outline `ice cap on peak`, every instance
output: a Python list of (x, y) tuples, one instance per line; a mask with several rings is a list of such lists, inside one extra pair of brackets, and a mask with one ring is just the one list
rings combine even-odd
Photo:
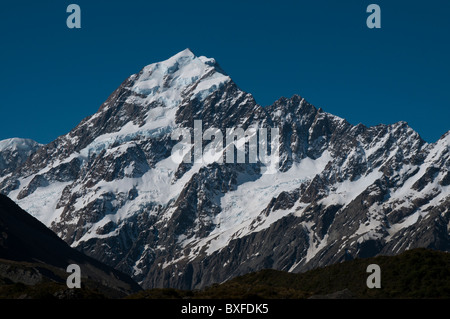
[(177, 61), (177, 60), (185, 58), (198, 59), (204, 63), (211, 66), (216, 66), (216, 61), (214, 58), (210, 58), (203, 56), (196, 56), (190, 48), (187, 48), (182, 51), (181, 51), (174, 55), (166, 61)]
[(188, 48), (187, 48), (184, 50), (179, 52), (168, 59), (164, 61), (163, 61), (159, 63), (170, 64), (179, 63), (182, 61), (190, 61), (195, 59), (196, 58), (197, 58), (193, 52)]
[(217, 65), (214, 59), (204, 57), (204, 56), (198, 57), (188, 48), (163, 61), (151, 64), (145, 67), (136, 77), (131, 90), (141, 95), (146, 96), (147, 102), (157, 100), (168, 106), (175, 105), (179, 103), (182, 93), (187, 88), (196, 86), (192, 93), (194, 98), (198, 98), (202, 99), (220, 87), (225, 83), (231, 80)]
[(8, 138), (10, 139), (1, 140), (0, 143), (0, 151), (7, 150), (29, 150), (37, 147), (42, 145), (31, 139), (21, 138)]
[(187, 48), (174, 55), (174, 57), (178, 57), (187, 56), (195, 57), (195, 55), (190, 48)]
[(209, 68), (214, 68), (218, 72), (226, 75), (224, 71), (219, 66), (214, 58), (209, 58), (205, 56), (197, 56), (193, 53), (191, 49), (186, 48), (166, 60), (148, 65), (143, 69), (144, 72), (148, 72), (152, 71), (156, 68), (167, 68), (168, 73), (173, 73), (177, 71), (181, 68), (185, 66), (190, 64), (194, 64), (198, 67), (201, 65), (205, 71), (209, 71)]

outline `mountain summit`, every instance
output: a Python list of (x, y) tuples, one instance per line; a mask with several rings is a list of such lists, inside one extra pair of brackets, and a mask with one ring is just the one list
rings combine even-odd
[[(145, 287), (198, 288), (252, 271), (268, 268), (297, 272), (358, 257), (367, 257), (379, 254), (396, 254), (415, 247), (426, 247), (450, 251), (450, 208), (449, 135), (430, 145), (404, 122), (368, 127), (361, 124), (354, 126), (343, 119), (316, 108), (301, 97), (283, 98), (264, 108), (257, 104), (251, 94), (242, 91), (213, 59), (195, 56), (190, 50), (184, 50), (165, 61), (149, 65), (125, 80), (100, 107), (97, 113), (85, 119), (69, 133), (38, 149), (12, 173), (0, 176), (0, 190), (49, 227), (73, 247), (130, 275)], [(177, 142), (171, 135), (177, 129), (194, 129), (194, 120), (202, 120), (204, 133), (210, 127), (225, 132), (229, 128), (279, 128), (279, 169), (275, 175), (262, 174), (263, 163), (175, 163), (170, 155)], [(216, 140), (203, 140), (205, 148)]]
[(12, 138), (0, 141), (0, 176), (3, 176), (14, 171), (17, 168), (33, 153), (42, 145), (30, 139), (16, 138)]

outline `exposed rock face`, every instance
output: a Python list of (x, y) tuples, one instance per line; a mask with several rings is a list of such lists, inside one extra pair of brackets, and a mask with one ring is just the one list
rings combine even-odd
[(37, 151), (42, 145), (30, 139), (16, 138), (9, 139), (0, 141), (0, 176), (3, 176), (13, 172), (25, 162), (30, 155)]
[[(197, 57), (188, 49), (165, 61), (150, 65), (123, 82), (94, 115), (87, 118), (69, 133), (38, 149), (11, 174), (0, 176), (0, 189), (33, 215), (42, 221), (73, 247), (130, 275), (145, 287), (198, 288), (258, 269), (272, 268), (297, 272), (357, 257), (373, 256), (379, 253), (396, 254), (413, 247), (427, 247), (450, 251), (450, 195), (449, 132), (434, 144), (428, 144), (404, 122), (368, 127), (361, 124), (354, 126), (343, 119), (316, 108), (301, 97), (282, 98), (267, 108), (259, 106), (250, 94), (241, 91), (212, 58)], [(177, 141), (171, 134), (178, 128), (193, 129), (195, 120), (202, 120), (203, 132), (214, 127), (226, 134), (226, 128), (278, 128), (280, 135), (279, 167), (275, 174), (263, 174), (265, 165), (260, 163), (175, 163), (170, 155)], [(204, 138), (203, 147), (214, 142)]]

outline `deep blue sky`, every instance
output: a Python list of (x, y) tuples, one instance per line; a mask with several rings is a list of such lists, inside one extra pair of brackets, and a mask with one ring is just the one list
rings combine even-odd
[[(402, 120), (406, 121), (427, 141), (434, 142), (450, 128), (450, 0), (413, 1), (397, 0), (382, 1), (378, 0), (252, 1), (241, 0), (213, 1), (136, 1), (76, 0), (66, 1), (44, 0), (40, 1), (3, 1), (0, 10), (0, 94), (0, 139), (24, 136), (45, 144), (75, 127), (83, 118), (96, 112), (101, 104), (123, 80), (146, 65), (163, 60), (188, 47), (196, 54), (215, 58), (241, 89), (253, 94), (258, 104), (269, 105), (282, 96), (300, 95), (316, 106), (346, 119), (353, 124), (375, 125), (381, 123), (389, 124)], [(82, 13), (81, 30), (66, 28), (66, 8), (71, 2), (80, 5)], [(368, 29), (366, 25), (366, 8), (372, 2), (381, 6), (382, 29)]]

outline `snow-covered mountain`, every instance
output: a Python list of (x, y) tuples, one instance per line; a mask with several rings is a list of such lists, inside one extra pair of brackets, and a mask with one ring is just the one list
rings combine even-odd
[[(187, 49), (165, 61), (149, 65), (127, 79), (116, 89), (95, 114), (85, 119), (69, 133), (38, 149), (12, 173), (0, 176), (0, 190), (49, 227), (72, 246), (132, 276), (145, 287), (198, 288), (258, 269), (273, 268), (296, 272), (357, 257), (373, 256), (379, 253), (395, 254), (414, 247), (428, 247), (450, 251), (450, 167), (449, 156), (450, 132), (435, 143), (428, 144), (404, 122), (368, 127), (361, 124), (354, 126), (343, 119), (316, 108), (301, 97), (283, 98), (264, 108), (257, 104), (251, 94), (241, 91), (213, 59), (196, 56)], [(274, 174), (263, 174), (265, 165), (261, 163), (176, 163), (170, 155), (177, 141), (170, 137), (177, 128), (194, 128), (194, 120), (202, 120), (203, 130), (214, 127), (223, 132), (228, 128), (278, 128), (280, 133), (279, 170)]]
[(42, 145), (30, 139), (16, 138), (12, 138), (0, 141), (0, 176), (3, 176), (14, 171), (18, 167), (33, 153)]

